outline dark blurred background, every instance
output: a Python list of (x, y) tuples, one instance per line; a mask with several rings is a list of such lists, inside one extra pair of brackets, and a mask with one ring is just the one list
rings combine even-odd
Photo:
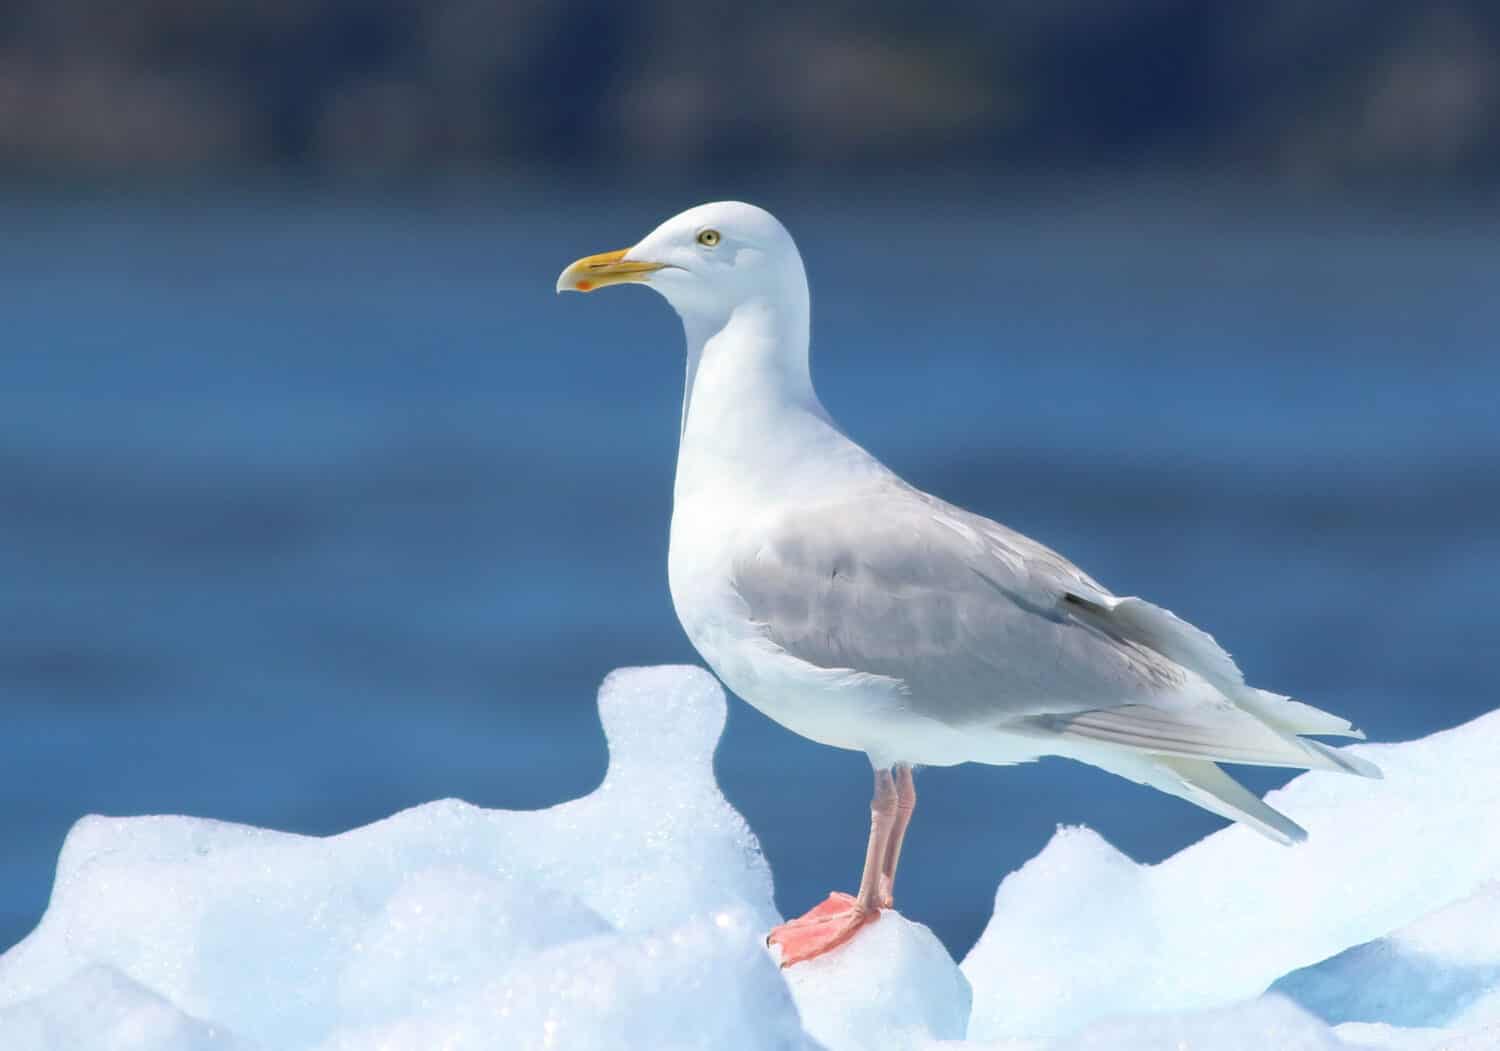
[(369, 177), (568, 171), (701, 174), (748, 165), (763, 170), (839, 167), (924, 173), (954, 164), (990, 171), (1102, 172), (1211, 166), (1249, 178), (1331, 183), (1370, 177), (1460, 184), (1496, 174), (1500, 7), (1480, 1), (1426, 4), (1280, 0), (1249, 4), (1145, 0), (911, 4), (849, 0), (818, 3), (716, 4), (694, 0), (506, 2), (497, 0), (12, 0), (0, 12), (0, 151), (14, 170), (170, 179), (264, 172)]
[[(702, 200), (745, 196), (775, 210), (799, 238), (813, 280), (815, 371), (826, 403), (856, 437), (916, 483), (1058, 546), (1118, 592), (1146, 595), (1218, 634), (1256, 682), (1349, 715), (1382, 741), (1424, 734), (1492, 708), (1500, 586), (1500, 432), (1495, 188), (1500, 170), (1500, 9), (1490, 4), (1060, 2), (909, 4), (502, 3), (496, 0), (14, 0), (0, 7), (0, 582), (0, 946), (20, 938), (40, 917), (61, 838), (82, 813), (183, 812), (324, 835), (450, 794), (487, 806), (538, 807), (591, 790), (606, 764), (592, 691), (615, 665), (696, 660), (670, 610), (664, 565), (681, 376), (680, 332), (667, 306), (640, 290), (557, 300), (555, 274), (577, 255), (629, 244), (666, 216)], [(1087, 822), (1139, 859), (1161, 858), (1221, 824), (1189, 806), (1080, 767), (1050, 761), (1030, 768), (929, 771), (903, 874), (903, 907), (962, 953), (979, 933), (999, 877), (1035, 853), (1059, 822)], [(865, 759), (803, 742), (737, 703), (718, 761), (723, 787), (762, 836), (788, 914), (857, 879), (870, 789)]]

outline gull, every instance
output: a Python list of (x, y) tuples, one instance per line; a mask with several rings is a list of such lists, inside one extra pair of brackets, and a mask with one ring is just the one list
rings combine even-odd
[(837, 894), (769, 933), (784, 968), (840, 947), (893, 903), (895, 871), (916, 798), (912, 769), (972, 762), (1008, 766), (1051, 755), (1077, 760), (1177, 796), (1287, 845), (1305, 838), (1304, 830), (1232, 779), (1218, 762), (1380, 775), (1374, 764), (1303, 736), (1364, 737), (1348, 721), (1300, 701), (1249, 686), (1233, 660), (1210, 635), (1147, 600), (1115, 595), (1056, 552), (998, 523), (959, 508), (906, 483), (840, 430), (815, 394), (809, 367), (810, 295), (803, 262), (790, 234), (769, 212), (737, 201), (695, 206), (663, 223), (631, 248), (583, 257), (561, 272), (558, 292), (642, 283), (663, 295), (682, 320), (688, 351), (669, 549), (669, 590), (682, 628), (701, 656), (730, 689), (779, 724), (818, 743), (867, 753), (874, 771), (870, 837), (857, 893)]

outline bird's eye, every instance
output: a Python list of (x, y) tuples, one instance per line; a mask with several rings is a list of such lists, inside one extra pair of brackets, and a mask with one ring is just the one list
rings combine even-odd
[(714, 247), (720, 242), (721, 238), (720, 234), (717, 230), (711, 229), (705, 229), (698, 234), (697, 239), (698, 243), (707, 247)]

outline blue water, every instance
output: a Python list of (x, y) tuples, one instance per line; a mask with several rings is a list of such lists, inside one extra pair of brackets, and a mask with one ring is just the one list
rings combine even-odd
[[(500, 807), (542, 806), (590, 791), (606, 763), (592, 692), (613, 666), (695, 660), (671, 613), (664, 568), (681, 370), (680, 336), (669, 308), (643, 289), (555, 298), (555, 273), (576, 255), (626, 245), (684, 200), (537, 193), (381, 203), (291, 197), (13, 200), (0, 205), (0, 706), (0, 946), (20, 938), (39, 918), (64, 832), (82, 814), (186, 813), (329, 834), (440, 796)], [(914, 482), (1056, 545), (1117, 591), (1146, 595), (1215, 632), (1257, 682), (1347, 714), (1378, 739), (1401, 739), (1458, 723), (1500, 703), (1492, 686), (1500, 632), (1500, 305), (1496, 223), (1486, 216), (1344, 213), (1056, 194), (1006, 205), (969, 196), (888, 194), (870, 202), (776, 193), (765, 198), (799, 235), (813, 279), (816, 377), (828, 406), (854, 435)], [(961, 953), (980, 932), (998, 879), (1040, 848), (1059, 822), (1088, 822), (1137, 858), (1158, 859), (1220, 824), (1185, 804), (1080, 767), (1053, 761), (1015, 770), (972, 767), (925, 772), (901, 883), (902, 906)], [(787, 913), (856, 882), (867, 824), (866, 761), (801, 741), (737, 702), (717, 761), (724, 788), (762, 837)]]

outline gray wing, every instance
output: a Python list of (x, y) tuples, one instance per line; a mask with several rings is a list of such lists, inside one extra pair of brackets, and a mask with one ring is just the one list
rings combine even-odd
[(901, 681), (916, 711), (951, 725), (1064, 737), (1159, 755), (1271, 765), (1350, 769), (1361, 763), (1298, 736), (1307, 733), (1357, 735), (1347, 721), (1302, 703), (1247, 686), (1230, 656), (1207, 634), (1141, 598), (1115, 596), (1054, 551), (989, 520), (893, 481), (835, 502), (773, 513), (734, 563), (732, 584), (768, 639), (794, 657), (821, 668), (853, 670)]
[(846, 668), (902, 681), (922, 713), (955, 725), (1080, 711), (1137, 703), (1177, 691), (1186, 679), (1181, 668), (1159, 652), (1103, 629), (1084, 614), (1118, 600), (1060, 555), (1009, 529), (897, 483), (829, 504), (776, 512), (734, 563), (732, 583), (769, 639), (796, 658), (823, 668)]

